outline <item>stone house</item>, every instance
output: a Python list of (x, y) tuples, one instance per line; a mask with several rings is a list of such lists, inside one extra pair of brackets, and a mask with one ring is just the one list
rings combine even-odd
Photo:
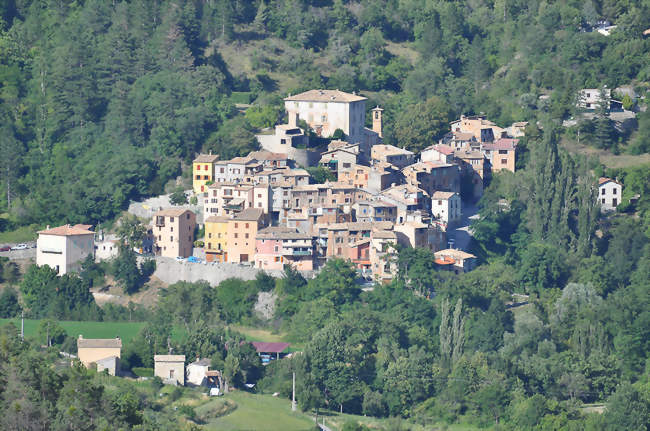
[(392, 165), (400, 169), (412, 164), (415, 159), (415, 154), (408, 150), (393, 146), (393, 145), (380, 144), (372, 147), (371, 150), (371, 160), (374, 162), (384, 162)]
[(456, 223), (460, 222), (462, 212), (461, 207), (462, 203), (459, 194), (454, 192), (447, 192), (437, 191), (431, 196), (432, 204), (431, 215), (442, 223), (444, 228), (455, 225)]
[(434, 252), (435, 261), (442, 269), (452, 271), (457, 274), (461, 272), (468, 272), (474, 269), (476, 265), (476, 256), (458, 249), (445, 249)]
[(219, 155), (205, 154), (201, 154), (193, 160), (193, 171), (192, 175), (193, 183), (193, 190), (196, 194), (204, 192), (208, 182), (214, 181), (215, 163), (219, 160)]
[(498, 172), (502, 170), (507, 170), (511, 172), (515, 172), (516, 150), (519, 140), (512, 138), (501, 138), (492, 143), (486, 143), (482, 145), (481, 150), (490, 164), (492, 172)]
[(160, 377), (165, 384), (185, 386), (185, 355), (154, 355), (154, 376)]

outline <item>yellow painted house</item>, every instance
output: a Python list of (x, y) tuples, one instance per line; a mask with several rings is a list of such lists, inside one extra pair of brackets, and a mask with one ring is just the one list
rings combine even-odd
[(192, 176), (193, 180), (193, 189), (196, 194), (201, 193), (207, 190), (206, 183), (214, 181), (214, 168), (215, 162), (219, 159), (219, 155), (205, 154), (200, 154), (193, 162), (193, 172)]
[(229, 217), (211, 216), (206, 219), (204, 223), (205, 227), (204, 248), (206, 255), (206, 260), (209, 262), (217, 261), (218, 262), (227, 262), (227, 237)]

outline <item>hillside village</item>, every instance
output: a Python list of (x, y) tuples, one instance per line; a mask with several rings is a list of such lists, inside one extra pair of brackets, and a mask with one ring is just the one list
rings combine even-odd
[[(493, 176), (502, 171), (515, 172), (518, 140), (525, 135), (526, 122), (517, 122), (502, 128), (482, 115), (462, 116), (450, 124), (450, 132), (417, 154), (382, 142), (382, 107), (372, 108), (372, 128), (365, 127), (366, 97), (337, 90), (312, 90), (283, 99), (289, 123), (275, 125), (273, 133), (257, 135), (260, 149), (242, 157), (224, 160), (213, 154), (198, 154), (192, 162), (192, 193), (198, 204), (198, 211), (174, 206), (153, 211), (144, 248), (158, 256), (195, 263), (223, 263), (247, 265), (259, 270), (280, 271), (288, 264), (300, 271), (314, 272), (330, 258), (350, 260), (363, 280), (389, 282), (395, 272), (394, 257), (398, 247), (424, 248), (434, 252), (439, 269), (457, 273), (471, 271), (476, 265), (476, 256), (456, 246), (452, 233), (467, 217), (463, 206), (472, 208)], [(90, 225), (64, 226), (39, 231), (37, 265), (48, 264), (63, 275), (93, 252), (99, 260), (115, 257), (118, 251), (117, 242), (89, 241), (94, 236)], [(621, 184), (614, 179), (600, 178), (598, 200), (603, 211), (613, 211), (621, 201)], [(345, 139), (330, 139), (321, 153), (309, 146), (309, 132), (322, 139), (337, 134)], [(318, 184), (306, 169), (312, 167), (324, 168), (333, 179)], [(198, 226), (203, 228), (204, 238), (194, 238)], [(310, 130), (303, 130), (298, 124), (305, 124)]]

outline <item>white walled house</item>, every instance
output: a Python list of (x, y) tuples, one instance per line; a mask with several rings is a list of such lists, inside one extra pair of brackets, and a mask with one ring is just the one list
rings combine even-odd
[(614, 211), (621, 202), (622, 196), (622, 184), (612, 179), (602, 177), (599, 179), (598, 196), (598, 202), (601, 207), (601, 211)]
[(337, 129), (341, 129), (348, 137), (348, 141), (353, 143), (365, 141), (364, 131), (365, 121), (365, 106), (366, 98), (355, 94), (346, 93), (338, 90), (310, 90), (284, 99), (285, 107), (290, 117), (297, 115), (299, 119), (306, 121), (309, 125), (319, 136), (328, 137), (332, 136)]
[(74, 271), (79, 271), (81, 263), (88, 255), (94, 255), (94, 232), (90, 230), (91, 225), (84, 225), (78, 224), (73, 226), (69, 225), (64, 225), (50, 229), (49, 227), (45, 230), (38, 232), (39, 236), (37, 242), (37, 251), (36, 262), (38, 266), (48, 265), (56, 271), (59, 276)]
[(186, 367), (186, 384), (193, 386), (205, 386), (207, 383), (207, 378), (206, 374), (209, 369), (210, 363), (211, 363), (210, 359), (204, 358), (202, 359), (198, 359), (194, 362), (190, 364)]
[(460, 221), (462, 212), (461, 203), (461, 199), (458, 193), (450, 192), (437, 191), (431, 196), (432, 206), (431, 213), (433, 217), (437, 218), (438, 220), (446, 225), (452, 225)]

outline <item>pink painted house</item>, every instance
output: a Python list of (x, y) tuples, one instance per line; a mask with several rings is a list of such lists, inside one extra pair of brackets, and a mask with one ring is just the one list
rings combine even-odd
[(255, 267), (260, 269), (269, 270), (282, 270), (285, 264), (289, 264), (298, 270), (304, 271), (313, 270), (313, 247), (311, 235), (300, 233), (296, 228), (278, 227), (269, 227), (258, 232), (256, 239)]

